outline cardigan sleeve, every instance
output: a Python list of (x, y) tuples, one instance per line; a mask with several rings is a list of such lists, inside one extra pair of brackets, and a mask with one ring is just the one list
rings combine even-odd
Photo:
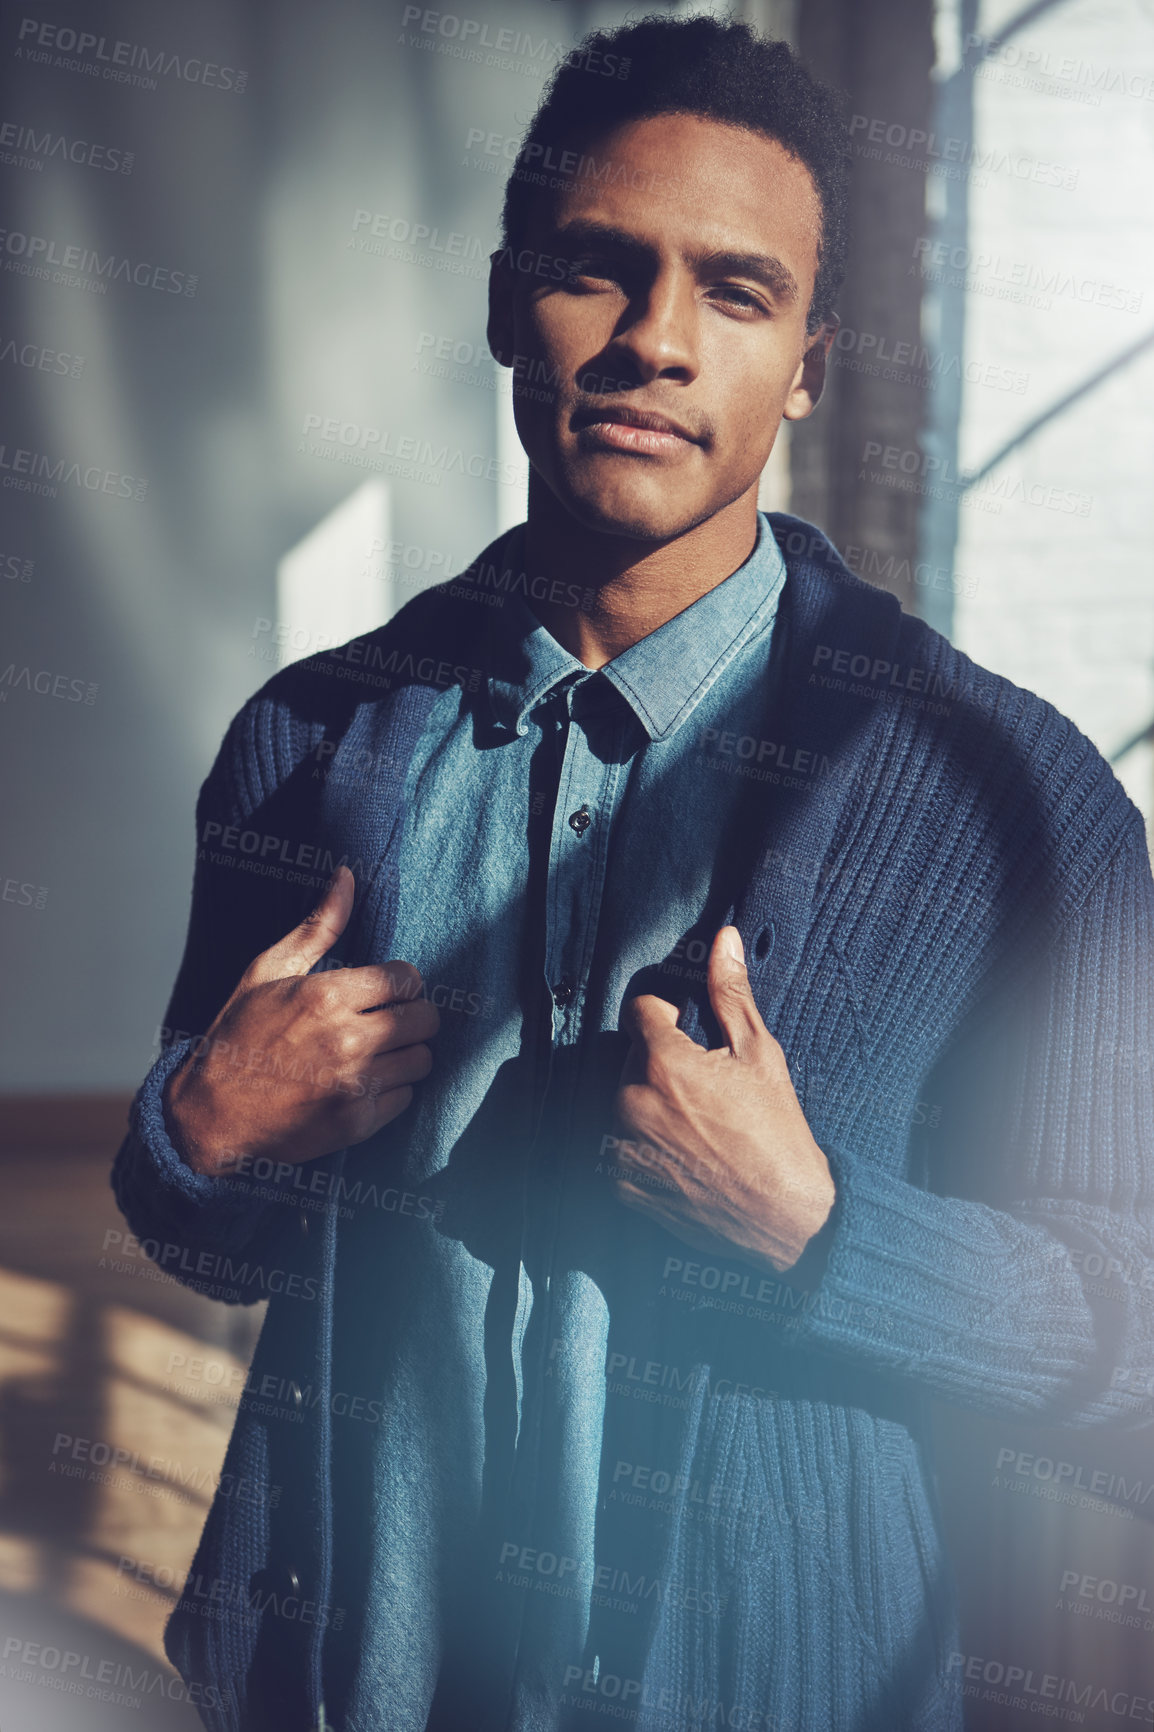
[(989, 1066), (954, 1074), (959, 1097), (979, 1100), (980, 1139), (947, 1143), (932, 1191), (839, 1148), (825, 1148), (838, 1194), (813, 1265), (822, 1270), (793, 1336), (796, 1345), (833, 1350), (881, 1373), (907, 1380), (933, 1396), (997, 1415), (1031, 1417), (1057, 1424), (1134, 1426), (1148, 1422), (1154, 1390), (1154, 884), (1142, 829), (1135, 823), (999, 1024), (1006, 1040), (985, 1043)]
[(165, 1016), (164, 1049), (133, 1100), (128, 1132), (113, 1163), (111, 1182), (119, 1207), (146, 1254), (171, 1276), (207, 1296), (235, 1303), (255, 1303), (286, 1282), (301, 1248), (303, 1215), (285, 1181), (292, 1175), (237, 1172), (213, 1178), (193, 1171), (169, 1138), (164, 1112), (164, 1086), (217, 1015), (249, 961), (291, 924), (288, 901), (275, 890), (275, 880), (246, 871), (243, 853), (222, 851), (217, 844), (231, 826), (254, 825), (269, 832), (283, 820), (269, 815), (265, 784), (281, 728), (276, 705), (258, 694), (235, 716), (196, 802), (197, 850), (190, 916), (183, 958)]

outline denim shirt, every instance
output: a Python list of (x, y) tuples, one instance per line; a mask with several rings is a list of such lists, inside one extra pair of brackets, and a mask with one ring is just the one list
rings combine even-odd
[[(639, 1246), (685, 1248), (614, 1195), (613, 1098), (629, 1042), (618, 1030), (623, 1003), (680, 941), (684, 969), (700, 979), (708, 946), (730, 903), (745, 801), (774, 777), (765, 719), (771, 686), (770, 645), (786, 566), (766, 517), (758, 515), (756, 547), (738, 571), (596, 672), (559, 646), (513, 587), (479, 619), (478, 662), (487, 675), (474, 694), (451, 687), (435, 701), (407, 773), (395, 955), (416, 964), (441, 1015), (432, 1072), (395, 1124), (350, 1158), (348, 1172), (393, 1187), (394, 1230), (383, 1243), (377, 1210), (358, 1210), (338, 1239), (334, 1340), (334, 1419), (335, 1628), (325, 1649), (325, 1715), (346, 1732), (383, 1732), (432, 1706), (428, 1725), (524, 1727), (589, 1723), (564, 1705), (564, 1683), (578, 1671), (639, 1677), (646, 1622), (670, 1584), (660, 1582), (660, 1498), (625, 1498), (627, 1488), (667, 1469), (673, 1442), (662, 1430), (688, 1403), (677, 1369), (685, 1357), (648, 1280), (631, 1284)], [(383, 1256), (407, 1260), (387, 1286), (409, 1296), (404, 1309), (383, 1310), (379, 1268)], [(523, 525), (502, 542), (502, 564), (523, 573)]]

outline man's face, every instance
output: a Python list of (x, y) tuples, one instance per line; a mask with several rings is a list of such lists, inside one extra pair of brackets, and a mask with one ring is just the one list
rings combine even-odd
[[(532, 225), (511, 266), (495, 264), (491, 274), (489, 341), (497, 360), (514, 367), (515, 424), (532, 466), (565, 508), (583, 525), (603, 532), (662, 542), (684, 533), (756, 488), (782, 418), (807, 416), (820, 394), (825, 355), (837, 324), (807, 337), (806, 319), (818, 265), (821, 207), (810, 173), (771, 138), (696, 116), (671, 114), (631, 122), (584, 145), (584, 160), (608, 171), (568, 174), (563, 191), (535, 201)], [(683, 431), (664, 434), (612, 419), (634, 413), (667, 418)]]

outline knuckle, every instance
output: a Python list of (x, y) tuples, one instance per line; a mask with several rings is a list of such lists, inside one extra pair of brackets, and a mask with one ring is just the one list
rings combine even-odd
[(411, 1041), (435, 1034), (441, 1026), (440, 1012), (430, 1001), (421, 998), (404, 1005), (395, 1007), (392, 1012), (398, 1036), (407, 1041)]
[(363, 1051), (364, 1043), (363, 1030), (346, 1024), (334, 1030), (332, 1039), (337, 1053), (342, 1060), (355, 1061)]
[(382, 966), (381, 973), (388, 997), (406, 1000), (416, 998), (422, 990), (423, 984), (422, 978), (415, 966), (402, 960), (392, 960)]
[(373, 964), (364, 967), (358, 971), (375, 1004), (384, 1004), (397, 995), (397, 987), (393, 965)]
[(378, 1115), (373, 1109), (375, 1104), (366, 1098), (351, 1105), (342, 1115), (342, 1134), (348, 1143), (355, 1144), (362, 1142), (372, 1135), (378, 1124)]
[(433, 1054), (431, 1049), (427, 1044), (419, 1043), (410, 1048), (411, 1062), (416, 1074), (414, 1080), (424, 1079), (430, 1072), (433, 1065)]
[(389, 1090), (381, 1096), (377, 1104), (376, 1123), (382, 1125), (390, 1122), (408, 1107), (413, 1098), (414, 1090), (410, 1084), (404, 1084)]
[(299, 983), (297, 991), (307, 990), (309, 998), (315, 1002), (317, 1008), (327, 1014), (331, 1014), (343, 1007), (344, 991), (335, 971), (329, 971), (324, 973), (305, 976)]

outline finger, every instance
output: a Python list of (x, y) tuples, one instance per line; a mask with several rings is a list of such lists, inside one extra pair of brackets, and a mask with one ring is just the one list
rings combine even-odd
[(346, 927), (353, 905), (355, 889), (355, 879), (349, 867), (342, 865), (337, 867), (323, 895), (309, 915), (279, 941), (260, 954), (246, 972), (246, 984), (253, 985), (290, 976), (304, 976), (329, 951)]
[(374, 1097), (422, 1080), (430, 1074), (434, 1063), (432, 1050), (427, 1044), (419, 1042), (381, 1055), (377, 1055), (356, 1074), (355, 1085), (364, 1087), (366, 1093)]
[(351, 1104), (345, 1117), (346, 1139), (350, 1147), (365, 1141), (395, 1118), (410, 1105), (414, 1097), (414, 1089), (410, 1084), (376, 1095), (367, 1095)]
[(415, 999), (408, 1003), (394, 1005), (363, 1013), (367, 1036), (373, 1041), (373, 1052), (381, 1054), (429, 1039), (439, 1031), (441, 1020), (438, 1008), (425, 999)]
[(736, 1058), (746, 1057), (767, 1031), (759, 1012), (749, 983), (740, 936), (735, 926), (724, 926), (715, 937), (708, 957), (708, 986), (710, 1003), (727, 1043)]
[(626, 1000), (623, 1005), (620, 1020), (621, 1031), (627, 1034), (636, 1042), (647, 1045), (660, 1035), (676, 1028), (680, 1013), (677, 1006), (653, 994), (640, 994)]
[(350, 1006), (363, 1013), (413, 1001), (422, 995), (424, 983), (421, 974), (413, 964), (398, 959), (386, 963), (352, 967), (341, 971), (338, 977), (347, 994)]

